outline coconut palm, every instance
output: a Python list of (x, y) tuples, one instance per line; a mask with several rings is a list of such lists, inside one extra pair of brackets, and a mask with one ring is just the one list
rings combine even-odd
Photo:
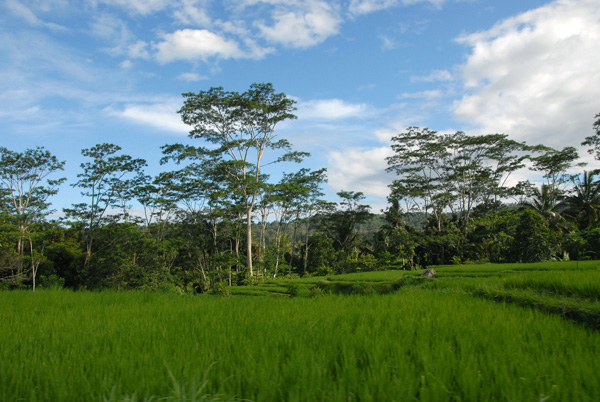
[(597, 171), (588, 172), (584, 170), (583, 175), (577, 175), (570, 177), (574, 185), (569, 196), (564, 199), (564, 215), (573, 220), (577, 227), (581, 230), (589, 229), (600, 222), (600, 181), (595, 176)]
[(562, 231), (567, 229), (567, 222), (561, 214), (565, 209), (564, 198), (563, 192), (555, 187), (548, 184), (542, 184), (541, 188), (533, 188), (531, 198), (528, 200), (523, 202), (523, 207), (534, 210), (544, 217), (550, 226), (551, 228), (560, 230)]

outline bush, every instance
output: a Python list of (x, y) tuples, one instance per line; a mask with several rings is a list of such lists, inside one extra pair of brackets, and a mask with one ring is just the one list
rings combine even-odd
[(185, 290), (180, 287), (172, 283), (163, 283), (156, 289), (158, 292), (165, 293), (182, 295), (185, 294)]
[(521, 212), (519, 221), (511, 248), (511, 253), (512, 261), (526, 263), (531, 262), (546, 261), (550, 259), (552, 249), (550, 239), (551, 234), (547, 223), (543, 216), (531, 209), (526, 209)]
[(287, 285), (287, 293), (291, 296), (289, 297), (294, 297), (298, 296), (299, 289), (299, 285), (296, 283), (291, 283)]
[(379, 269), (378, 262), (378, 261), (374, 255), (370, 254), (363, 254), (359, 256), (358, 262), (359, 270), (364, 271), (375, 271)]
[(217, 295), (225, 297), (229, 297), (230, 295), (230, 290), (227, 282), (225, 281), (220, 281), (215, 284), (215, 285), (208, 293), (213, 295)]
[(325, 291), (319, 287), (315, 286), (316, 287), (312, 287), (309, 291), (308, 296), (312, 298), (325, 296)]
[(47, 289), (59, 290), (64, 288), (65, 280), (64, 278), (61, 278), (54, 274), (50, 274), (52, 275), (46, 276), (42, 275), (37, 281), (37, 287)]
[(316, 269), (316, 275), (319, 276), (328, 276), (336, 274), (335, 270), (332, 268), (328, 266), (321, 266)]

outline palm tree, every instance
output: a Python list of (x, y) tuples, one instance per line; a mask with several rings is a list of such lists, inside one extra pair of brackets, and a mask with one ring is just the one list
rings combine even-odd
[(547, 221), (551, 228), (560, 230), (562, 231), (567, 229), (567, 222), (561, 214), (565, 209), (563, 192), (555, 187), (548, 184), (542, 184), (541, 188), (533, 188), (531, 199), (522, 203), (523, 207), (534, 210), (544, 217)]
[(588, 172), (584, 170), (583, 175), (575, 175), (571, 177), (574, 186), (570, 192), (570, 195), (566, 198), (564, 203), (565, 207), (564, 212), (566, 216), (573, 220), (580, 230), (584, 230), (592, 227), (600, 221), (600, 180), (595, 180), (595, 175), (597, 171)]

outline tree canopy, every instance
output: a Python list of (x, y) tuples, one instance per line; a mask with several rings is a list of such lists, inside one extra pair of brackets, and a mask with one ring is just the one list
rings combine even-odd
[[(468, 262), (529, 262), (553, 259), (600, 258), (600, 181), (595, 167), (583, 171), (576, 148), (568, 146), (560, 149), (514, 141), (506, 134), (469, 135), (463, 132), (441, 133), (426, 128), (410, 127), (393, 137), (387, 171), (395, 174), (388, 196), (388, 207), (380, 214), (373, 213), (364, 193), (353, 188), (336, 192), (337, 199), (325, 199), (326, 170), (295, 165), (310, 155), (293, 149), (289, 141), (275, 132), (280, 122), (294, 119), (295, 102), (269, 84), (254, 84), (243, 93), (216, 88), (185, 95), (179, 115), (190, 126), (189, 143), (166, 144), (162, 148), (161, 171), (153, 177), (145, 173), (147, 161), (127, 154), (119, 145), (104, 143), (81, 150), (85, 159), (72, 186), (81, 190), (81, 197), (56, 220), (51, 220), (51, 200), (65, 180), (59, 176), (65, 164), (40, 146), (20, 152), (0, 147), (0, 289), (30, 287), (65, 286), (76, 289), (167, 289), (178, 292), (227, 292), (227, 286), (248, 285), (278, 276), (322, 275), (380, 269), (417, 269), (432, 265)], [(584, 139), (597, 161), (600, 114), (593, 126), (595, 134)]]

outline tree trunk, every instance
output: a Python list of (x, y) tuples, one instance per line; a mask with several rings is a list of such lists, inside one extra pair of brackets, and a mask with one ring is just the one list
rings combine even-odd
[(275, 249), (275, 265), (273, 275), (273, 279), (275, 279), (278, 271), (279, 262), (280, 258), (281, 238), (280, 229), (280, 223), (278, 223), (277, 226), (276, 234)]
[(296, 218), (294, 222), (293, 234), (292, 243), (289, 267), (290, 265), (289, 271), (290, 276), (291, 274), (291, 270), (294, 259), (294, 253), (296, 244), (297, 236), (298, 219), (300, 218), (296, 214)]
[(199, 268), (200, 268), (202, 277), (205, 284), (207, 283), (207, 280), (205, 272), (201, 258), (201, 257), (198, 258)]
[(253, 277), (252, 255), (252, 230), (251, 226), (252, 222), (251, 216), (252, 214), (252, 206), (250, 206), (247, 210), (247, 265), (250, 271), (250, 276)]
[(30, 254), (31, 261), (32, 281), (32, 291), (35, 291), (36, 285), (36, 280), (37, 270), (39, 266), (39, 261), (35, 260), (33, 256), (33, 245), (32, 241), (31, 236), (29, 236)]
[(84, 269), (87, 269), (89, 265), (89, 263), (91, 259), (92, 249), (93, 237), (89, 237), (91, 238), (86, 242), (86, 256), (84, 262)]
[(309, 218), (307, 218), (306, 228), (305, 247), (304, 257), (303, 266), (303, 273), (306, 274), (307, 268), (307, 262), (309, 250)]

